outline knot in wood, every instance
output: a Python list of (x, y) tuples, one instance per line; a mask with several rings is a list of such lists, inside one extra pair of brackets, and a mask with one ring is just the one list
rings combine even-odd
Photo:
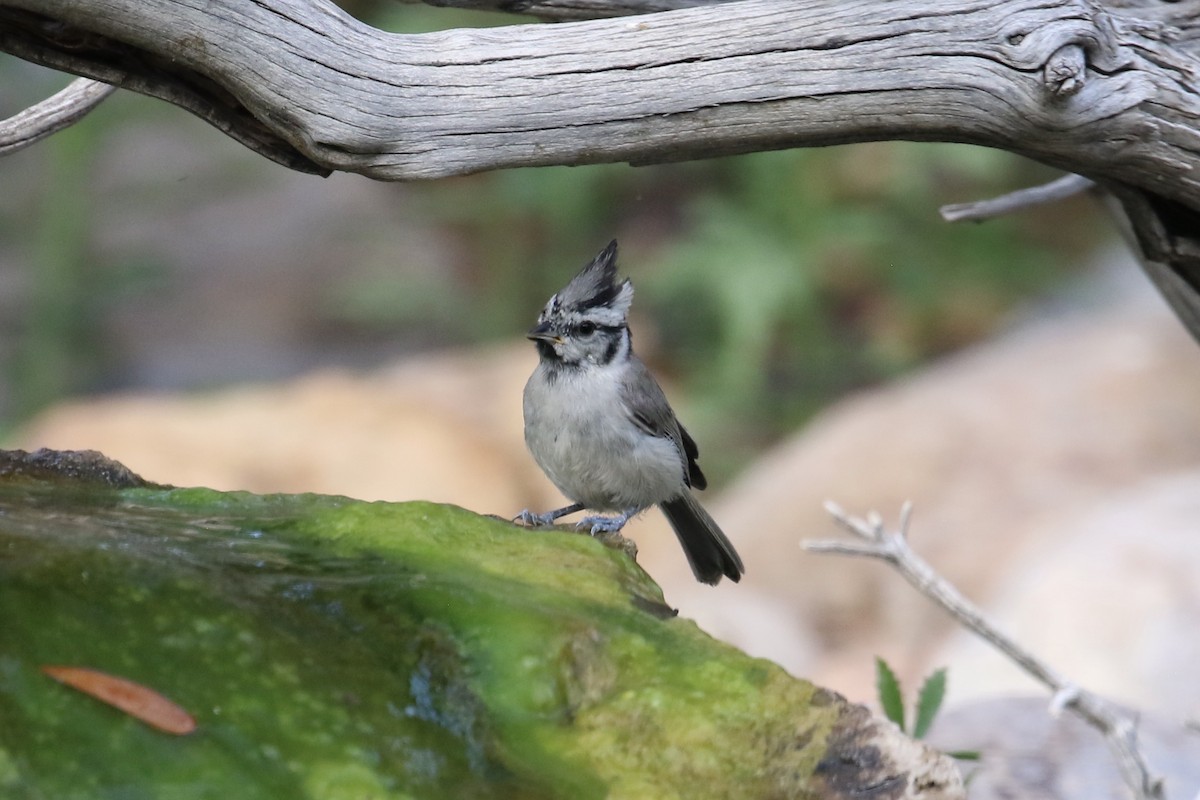
[(1068, 97), (1079, 91), (1083, 86), (1086, 79), (1087, 59), (1084, 49), (1076, 44), (1069, 44), (1060, 48), (1052, 54), (1045, 65), (1043, 77), (1044, 85), (1048, 92), (1055, 97)]

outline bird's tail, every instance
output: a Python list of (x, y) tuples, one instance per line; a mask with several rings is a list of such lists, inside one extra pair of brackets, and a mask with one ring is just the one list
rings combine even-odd
[(689, 490), (660, 506), (675, 532), (696, 578), (703, 583), (715, 585), (725, 576), (736, 583), (744, 572), (743, 563), (731, 543), (708, 513), (702, 508)]

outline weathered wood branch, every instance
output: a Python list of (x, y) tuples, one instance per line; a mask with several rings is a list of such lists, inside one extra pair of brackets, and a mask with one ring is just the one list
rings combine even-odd
[(1200, 317), (1200, 61), (1190, 53), (1200, 33), (1198, 0), (1167, 4), (1136, 0), (885, 0), (832, 3), (827, 0), (435, 0), (445, 4), (526, 11), (547, 16), (594, 16), (682, 5), (695, 7), (618, 19), (407, 35), (388, 34), (356, 21), (324, 0), (0, 0), (0, 48), (34, 61), (166, 99), (198, 114), (262, 154), (300, 170), (348, 170), (385, 180), (434, 178), (506, 167), (624, 161), (641, 164), (771, 149), (893, 139), (967, 142), (1009, 150), (1087, 177), (1120, 198), (1143, 256), (1179, 282), (1192, 319)]
[[(0, 0), (10, 34), (34, 41), (22, 52), (122, 86), (135, 79), (175, 102), (190, 96), (208, 101), (209, 109), (191, 109), (224, 121), (227, 129), (265, 128), (316, 164), (386, 179), (430, 178), (503, 167), (627, 160), (641, 163), (792, 146), (808, 146), (891, 138), (964, 141), (1014, 150), (1087, 176), (1145, 188), (1200, 208), (1200, 93), (1194, 92), (1197, 61), (1170, 48), (1164, 29), (1119, 17), (1086, 0), (955, 0), (948, 2), (878, 0), (833, 4), (820, 0), (754, 0), (636, 17), (557, 25), (450, 31), (417, 36), (388, 34), (362, 24), (319, 0)], [(17, 9), (24, 9), (19, 32), (12, 27)]]
[(44, 101), (6, 120), (0, 120), (0, 156), (7, 155), (29, 146), (54, 133), (72, 125), (92, 110), (115, 90), (113, 86), (85, 79), (78, 78), (62, 90)]
[[(540, 19), (561, 21), (615, 17), (724, 4), (741, 0), (398, 0), (405, 3), (533, 16)], [(1177, 42), (1194, 42), (1200, 35), (1200, 21), (1196, 18), (1197, 0), (1098, 0), (1102, 6), (1148, 21), (1176, 27), (1181, 32)]]
[(186, 109), (206, 120), (226, 134), (262, 155), (285, 166), (308, 173), (327, 174), (333, 170), (314, 162), (254, 116), (247, 107), (201, 70), (184, 68), (173, 61), (169, 48), (163, 51), (138, 47), (38, 13), (29, 12), (0, 2), (0, 50), (34, 62), (164, 100)]
[(1074, 174), (1064, 176), (1044, 185), (1018, 190), (1002, 196), (980, 201), (946, 205), (938, 209), (943, 219), (949, 222), (966, 221), (980, 221), (1013, 213), (1040, 205), (1058, 202), (1066, 198), (1094, 188), (1095, 184), (1090, 180)]
[(529, 15), (542, 19), (563, 21), (615, 17), (650, 13), (734, 2), (739, 0), (401, 0), (412, 4), (421, 3), (434, 6)]

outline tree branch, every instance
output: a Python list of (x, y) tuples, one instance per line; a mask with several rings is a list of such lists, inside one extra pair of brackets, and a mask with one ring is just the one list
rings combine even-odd
[(29, 146), (54, 133), (75, 123), (97, 106), (114, 91), (116, 87), (86, 79), (76, 79), (61, 91), (41, 102), (7, 119), (0, 121), (0, 156), (7, 155)]
[(971, 221), (980, 221), (997, 217), (1045, 204), (1056, 202), (1090, 189), (1096, 185), (1092, 180), (1076, 175), (1067, 175), (1043, 185), (1018, 190), (1002, 196), (985, 200), (966, 203), (944, 205), (938, 211), (946, 222)]
[(386, 34), (356, 21), (320, 0), (0, 0), (0, 8), (25, 10), (24, 25), (0, 44), (11, 51), (16, 37), (26, 40), (23, 55), (103, 78), (138, 76), (169, 99), (204, 97), (229, 131), (258, 124), (316, 164), (388, 180), (437, 177), (505, 167), (612, 161), (647, 163), (768, 149), (896, 138), (963, 141), (1014, 150), (1079, 173), (1138, 186), (1200, 206), (1200, 94), (1192, 92), (1197, 63), (1171, 50), (1161, 30), (1117, 17), (1085, 0), (954, 0), (871, 0), (832, 7), (822, 0), (750, 0), (623, 19), (408, 35)]
[(138, 48), (41, 14), (16, 8), (0, 0), (0, 50), (45, 66), (80, 75), (170, 102), (203, 118), (227, 135), (273, 161), (302, 172), (328, 174), (331, 170), (315, 163), (253, 114), (216, 81), (200, 72), (184, 69), (175, 61), (169, 48)]
[(898, 572), (919, 592), (935, 602), (966, 627), (1002, 652), (1029, 674), (1053, 692), (1052, 710), (1069, 709), (1081, 717), (1105, 736), (1117, 759), (1120, 770), (1133, 796), (1141, 800), (1163, 800), (1165, 795), (1161, 779), (1151, 773), (1138, 747), (1136, 724), (1105, 699), (1082, 689), (1023, 648), (1014, 640), (1000, 632), (981, 611), (912, 550), (906, 539), (913, 505), (906, 502), (902, 508), (899, 527), (894, 531), (887, 530), (878, 514), (871, 513), (866, 520), (852, 517), (831, 501), (826, 501), (826, 509), (837, 523), (863, 541), (852, 543), (837, 541), (806, 541), (801, 544), (806, 551), (875, 558), (882, 560)]
[[(405, 3), (526, 15), (548, 20), (580, 20), (642, 14), (732, 3), (740, 0), (398, 0)], [(1102, 5), (1119, 12), (1126, 11), (1139, 18), (1176, 29), (1178, 34), (1175, 40), (1180, 46), (1189, 47), (1200, 42), (1200, 22), (1197, 18), (1200, 7), (1200, 0), (1103, 0)]]
[(407, 3), (422, 3), (434, 6), (522, 14), (549, 20), (565, 21), (604, 18), (652, 13), (733, 2), (739, 0), (514, 0), (440, 0), (401, 0)]

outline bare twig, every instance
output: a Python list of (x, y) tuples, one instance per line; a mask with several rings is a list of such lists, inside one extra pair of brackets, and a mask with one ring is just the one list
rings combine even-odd
[(1075, 174), (1069, 174), (1043, 185), (1022, 189), (995, 198), (967, 203), (943, 205), (938, 211), (946, 222), (965, 221), (982, 221), (1040, 205), (1056, 202), (1092, 188), (1096, 184), (1089, 179)]
[(0, 122), (0, 156), (7, 155), (29, 146), (78, 121), (112, 93), (117, 87), (88, 79), (80, 78), (71, 82), (67, 87), (43, 101), (7, 119)]
[(941, 606), (960, 622), (1001, 651), (1037, 680), (1054, 692), (1051, 710), (1070, 709), (1103, 734), (1114, 752), (1121, 772), (1133, 796), (1139, 800), (1161, 800), (1165, 797), (1162, 780), (1151, 773), (1138, 748), (1136, 724), (1105, 699), (1082, 689), (1024, 649), (1012, 639), (999, 631), (981, 611), (912, 550), (906, 540), (912, 507), (907, 501), (902, 508), (898, 530), (887, 530), (878, 514), (872, 513), (865, 519), (852, 517), (831, 501), (826, 501), (826, 509), (838, 524), (864, 541), (851, 543), (840, 541), (806, 541), (801, 544), (807, 551), (877, 558), (889, 564), (920, 592)]

